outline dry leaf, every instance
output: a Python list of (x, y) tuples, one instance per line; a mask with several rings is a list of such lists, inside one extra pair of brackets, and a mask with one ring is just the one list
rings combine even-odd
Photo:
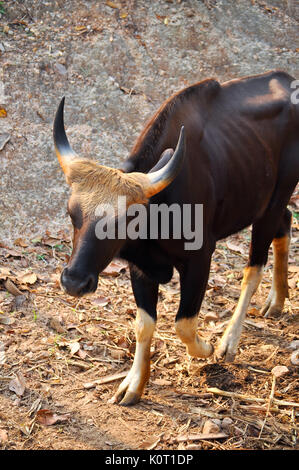
[(254, 308), (249, 309), (247, 313), (248, 313), (248, 315), (256, 317), (256, 316), (260, 316), (261, 314), (260, 315), (260, 310), (256, 308), (252, 307)]
[(6, 280), (11, 274), (10, 270), (6, 268), (0, 268), (0, 280)]
[(6, 325), (10, 325), (14, 323), (15, 321), (15, 319), (11, 317), (3, 317), (1, 314), (0, 316), (0, 324)]
[(168, 386), (172, 385), (172, 382), (168, 380), (164, 379), (158, 379), (160, 378), (153, 380), (153, 382), (155, 385), (164, 386)]
[(246, 252), (244, 246), (237, 244), (228, 240), (226, 243), (227, 246), (230, 250), (241, 253), (241, 254), (245, 254)]
[(42, 240), (43, 245), (46, 245), (52, 247), (62, 242), (60, 240), (54, 237), (44, 237)]
[(209, 283), (211, 285), (215, 285), (221, 287), (225, 286), (225, 285), (227, 281), (225, 278), (217, 274), (215, 274), (210, 278)]
[(16, 250), (10, 249), (6, 249), (6, 252), (5, 257), (7, 258), (11, 256), (14, 257), (21, 257), (22, 255), (22, 253), (21, 253)]
[(82, 350), (83, 349), (79, 349), (78, 354), (79, 357), (83, 360), (86, 358), (87, 354), (87, 352)]
[(19, 278), (19, 281), (24, 284), (30, 284), (30, 285), (34, 284), (37, 280), (37, 275), (34, 273), (27, 273), (23, 275)]
[(122, 348), (127, 349), (129, 346), (129, 344), (125, 336), (122, 336), (118, 338), (116, 342), (117, 346), (121, 347)]
[(288, 267), (288, 271), (294, 273), (295, 273), (299, 272), (299, 266), (293, 265), (289, 265)]
[(60, 422), (67, 421), (69, 418), (70, 414), (59, 415), (52, 411), (47, 409), (40, 409), (36, 414), (36, 421), (40, 424), (47, 426), (53, 425)]
[(293, 278), (288, 280), (288, 285), (290, 289), (296, 289), (297, 285), (298, 285), (299, 288), (299, 278), (295, 275)]
[(153, 436), (142, 442), (143, 443), (139, 445), (138, 449), (151, 450), (159, 443), (161, 438), (159, 437)]
[(83, 31), (81, 30), (87, 31), (87, 27), (84, 25), (77, 25), (79, 26), (75, 26), (75, 30), (78, 31)]
[(110, 352), (111, 357), (115, 359), (119, 359), (118, 360), (122, 359), (126, 356), (126, 352), (122, 350), (116, 349), (111, 349)]
[(96, 298), (92, 300), (92, 304), (93, 303), (97, 305), (102, 307), (107, 305), (110, 301), (108, 298), (101, 296), (100, 296), (96, 297)]
[(4, 343), (0, 342), (0, 365), (1, 365), (5, 364), (6, 360), (6, 356), (5, 351)]
[(73, 342), (68, 345), (70, 349), (71, 355), (72, 356), (77, 353), (80, 349), (80, 344), (77, 342)]
[(15, 285), (10, 279), (7, 279), (4, 283), (4, 285), (8, 292), (15, 296), (18, 296), (23, 295), (22, 293)]
[(295, 208), (299, 208), (299, 194), (297, 195), (298, 194), (294, 195), (293, 195), (290, 200), (290, 204), (293, 204), (297, 207)]
[(26, 388), (26, 384), (25, 380), (23, 376), (20, 372), (18, 372), (16, 377), (10, 381), (9, 386), (9, 390), (10, 390), (17, 394), (15, 395), (22, 396), (24, 393)]
[(114, 9), (119, 9), (119, 6), (113, 2), (109, 0), (106, 0), (106, 5)]
[(27, 247), (29, 246), (27, 242), (26, 242), (21, 238), (16, 238), (18, 239), (14, 240), (14, 245), (26, 248)]
[(113, 276), (118, 276), (120, 273), (125, 271), (127, 266), (127, 263), (119, 261), (113, 261), (99, 274), (102, 276), (108, 275)]
[(6, 431), (2, 429), (0, 429), (0, 445), (1, 443), (3, 444), (7, 442), (8, 440), (8, 435)]
[(7, 112), (4, 108), (0, 107), (0, 118), (6, 118), (7, 116)]

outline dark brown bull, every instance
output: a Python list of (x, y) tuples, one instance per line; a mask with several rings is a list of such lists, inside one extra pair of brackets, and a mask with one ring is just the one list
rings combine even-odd
[[(79, 296), (96, 290), (98, 276), (116, 254), (129, 261), (133, 291), (137, 305), (136, 333), (137, 341), (133, 366), (112, 400), (127, 405), (136, 403), (140, 398), (150, 373), (150, 345), (155, 326), (159, 283), (169, 283), (175, 266), (180, 275), (181, 293), (180, 305), (176, 318), (176, 331), (192, 356), (209, 357), (214, 349), (197, 335), (197, 315), (203, 299), (208, 279), (211, 259), (217, 241), (239, 231), (252, 224), (252, 238), (248, 265), (245, 269), (238, 305), (216, 350), (216, 356), (232, 360), (236, 354), (245, 315), (251, 299), (260, 282), (267, 259), (269, 246), (273, 242), (274, 260), (272, 288), (263, 310), (266, 315), (272, 315), (282, 311), (287, 293), (287, 271), (291, 216), (287, 204), (298, 181), (299, 171), (299, 109), (291, 100), (291, 84), (294, 79), (284, 72), (275, 71), (261, 75), (234, 80), (221, 84), (211, 78), (184, 89), (165, 102), (146, 126), (137, 141), (122, 171), (102, 166), (92, 160), (83, 159), (74, 154), (65, 135), (63, 120), (63, 100), (58, 109), (54, 125), (54, 141), (57, 155), (72, 192), (67, 208), (74, 226), (73, 254), (61, 277), (62, 286), (70, 295)], [(99, 240), (94, 233), (97, 221), (95, 209), (99, 203), (116, 203), (118, 195), (126, 195), (128, 207), (134, 203), (144, 204), (149, 212), (151, 204), (203, 204), (203, 246), (194, 252), (184, 249), (184, 238), (176, 239)], [(185, 131), (177, 144), (182, 125)]]

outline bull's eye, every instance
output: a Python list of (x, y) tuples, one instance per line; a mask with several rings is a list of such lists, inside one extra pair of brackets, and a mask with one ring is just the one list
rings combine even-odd
[(72, 205), (72, 207), (71, 208), (69, 203), (67, 211), (70, 217), (74, 228), (80, 229), (83, 223), (83, 217), (81, 209), (79, 205), (78, 204)]

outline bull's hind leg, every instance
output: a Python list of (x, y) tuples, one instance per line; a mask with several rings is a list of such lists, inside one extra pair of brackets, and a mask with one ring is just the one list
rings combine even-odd
[[(216, 351), (216, 357), (219, 358), (225, 356), (226, 361), (233, 361), (236, 354), (238, 345), (242, 331), (244, 321), (251, 298), (255, 292), (261, 280), (264, 266), (266, 265), (270, 245), (275, 236), (283, 233), (284, 235), (275, 240), (277, 262), (275, 271), (274, 284), (270, 301), (271, 308), (281, 307), (281, 301), (283, 302), (287, 291), (285, 283), (287, 279), (287, 262), (288, 240), (285, 229), (289, 215), (289, 211), (282, 206), (282, 208), (273, 204), (260, 220), (253, 225), (251, 247), (249, 261), (247, 268), (245, 268), (241, 289), (241, 294), (235, 311), (227, 327)], [(281, 272), (282, 266), (285, 272)]]
[(241, 288), (241, 292), (237, 306), (235, 311), (216, 350), (216, 356), (218, 359), (224, 356), (226, 361), (229, 362), (233, 361), (236, 354), (241, 334), (246, 313), (252, 297), (258, 287), (262, 277), (263, 269), (263, 265), (250, 266), (250, 265), (245, 268)]
[(273, 265), (272, 286), (269, 295), (265, 304), (260, 312), (266, 316), (275, 316), (281, 313), (284, 306), (285, 298), (288, 297), (288, 257), (290, 240), (291, 212), (286, 208), (280, 228), (272, 242), (274, 262)]
[(249, 259), (248, 265), (245, 269), (241, 287), (241, 292), (237, 306), (233, 315), (221, 339), (216, 351), (216, 355), (217, 359), (224, 357), (227, 362), (232, 362), (236, 355), (239, 342), (242, 331), (245, 318), (251, 299), (258, 287), (262, 277), (264, 267), (267, 261), (269, 247), (276, 231), (276, 229), (271, 219), (272, 214), (269, 212), (265, 217), (252, 226), (252, 235)]
[(140, 399), (150, 375), (150, 348), (156, 322), (156, 308), (158, 296), (158, 283), (152, 281), (141, 273), (137, 273), (135, 268), (131, 268), (131, 279), (133, 291), (137, 306), (137, 313), (135, 326), (136, 340), (136, 347), (133, 364), (128, 374), (118, 388), (110, 403), (119, 403), (125, 406), (136, 404)]

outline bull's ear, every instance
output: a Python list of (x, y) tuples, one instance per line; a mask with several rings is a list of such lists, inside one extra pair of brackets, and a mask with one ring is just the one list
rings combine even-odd
[[(168, 186), (175, 178), (181, 170), (184, 161), (186, 150), (185, 135), (184, 128), (182, 125), (181, 129), (180, 134), (176, 148), (174, 153), (172, 149), (167, 149), (162, 156), (160, 162), (168, 160), (168, 162), (161, 167), (155, 171), (155, 167), (151, 172), (147, 174), (148, 185), (144, 188), (144, 192), (146, 197), (150, 197), (158, 193)], [(158, 167), (159, 161), (157, 165)]]
[(174, 151), (173, 149), (169, 148), (170, 149), (166, 149), (161, 155), (160, 158), (153, 168), (148, 172), (151, 173), (152, 173), (157, 171), (164, 167), (169, 161), (173, 155)]
[(126, 173), (130, 173), (134, 170), (134, 166), (132, 162), (130, 160), (126, 160), (121, 166), (119, 169), (121, 172)]
[(71, 147), (69, 143), (65, 132), (64, 123), (64, 119), (63, 115), (65, 98), (63, 97), (58, 107), (54, 121), (53, 132), (54, 143), (56, 154), (62, 169), (66, 176), (68, 182), (68, 175), (71, 162), (78, 157)]

